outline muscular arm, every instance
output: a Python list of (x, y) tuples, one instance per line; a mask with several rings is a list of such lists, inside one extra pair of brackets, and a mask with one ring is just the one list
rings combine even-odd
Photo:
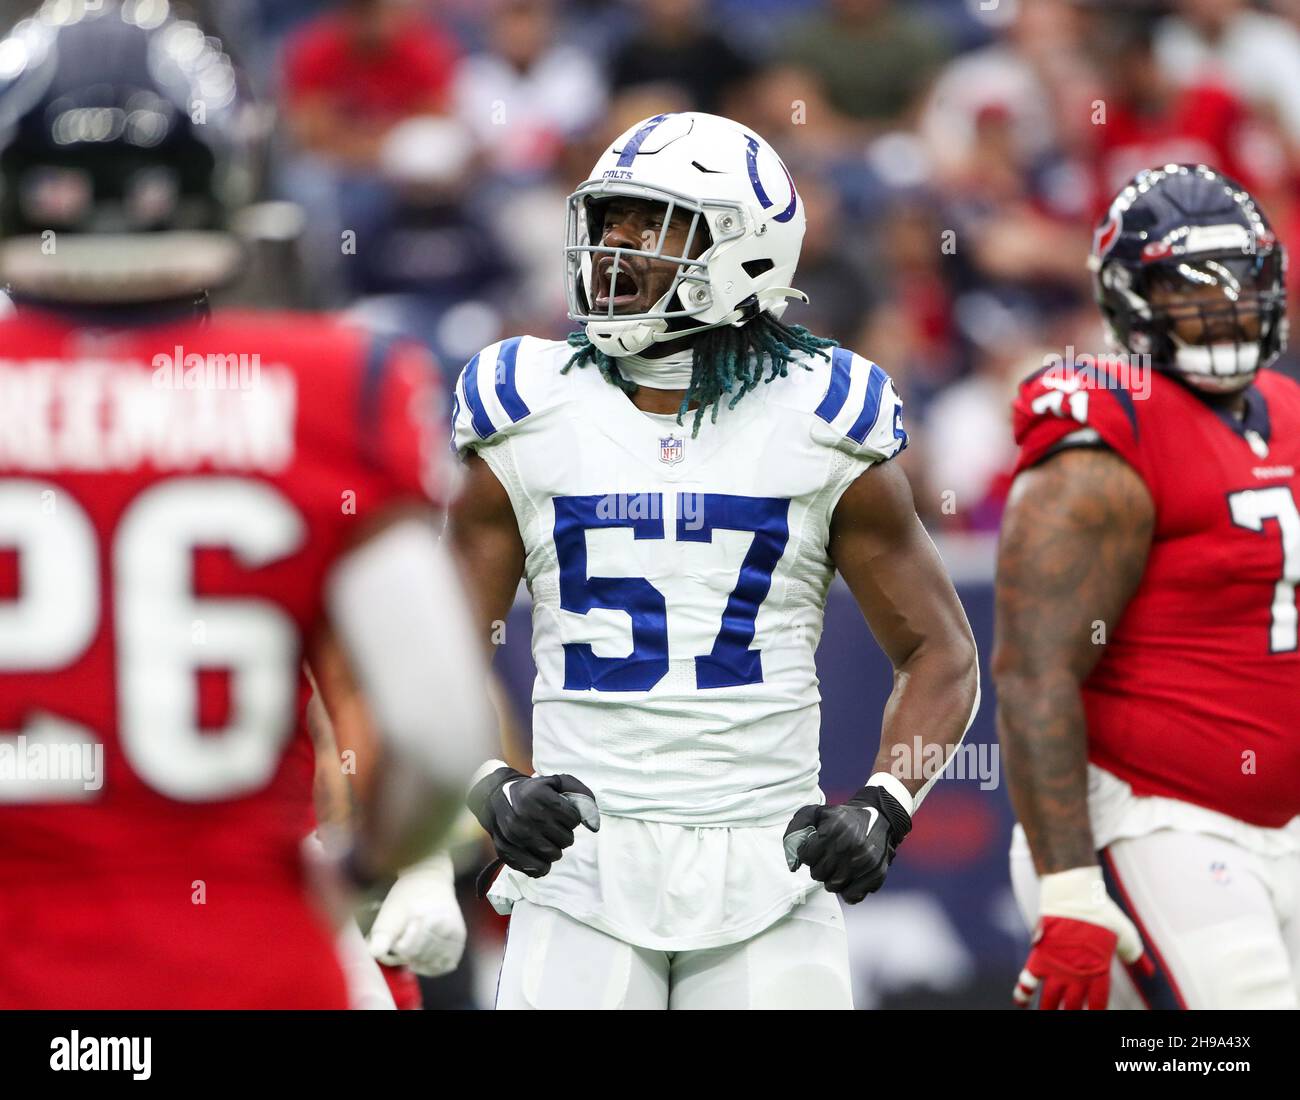
[[(350, 825), (354, 810), (352, 795), (347, 778), (341, 765), (341, 755), (331, 718), (315, 676), (308, 666), (306, 673), (314, 691), (306, 709), (306, 722), (314, 751), (313, 801), (318, 824), (342, 828)], [(318, 649), (318, 654), (323, 655), (327, 642)], [(330, 657), (331, 663), (338, 658)], [(337, 642), (333, 649), (337, 653)]]
[[(524, 570), (525, 549), (508, 493), (484, 460), (471, 452), (466, 459), (467, 477), (460, 496), (449, 513), (448, 541), (469, 586), (476, 624), (491, 659), (498, 623), (503, 623), (513, 603)], [(512, 766), (526, 773), (532, 772), (519, 721), (497, 677), (491, 677), (489, 693), (500, 722), (504, 759)]]
[(465, 786), (477, 763), (496, 749), (495, 725), (486, 698), (486, 667), (476, 648), (472, 617), (453, 558), (438, 540), (433, 509), (398, 508), (374, 523), (338, 558), (325, 582), (325, 619), (307, 656), (340, 749), (356, 753), (354, 845), (355, 869), (377, 879), (400, 870), (427, 853), (459, 810)]
[(466, 460), (467, 477), (462, 491), (450, 512), (448, 532), (451, 547), (469, 584), (471, 599), (484, 644), (490, 647), (495, 624), (504, 621), (512, 604), (524, 571), (525, 550), (511, 502), (505, 489), (485, 461), (471, 451)]
[[(831, 522), (830, 556), (853, 594), (873, 634), (894, 666), (894, 686), (883, 716), (880, 746), (873, 771), (893, 773), (915, 796), (935, 772), (923, 773), (924, 751), (920, 760), (913, 760), (913, 740), (919, 736), (923, 745), (942, 744), (945, 761), (960, 742), (970, 721), (978, 693), (978, 661), (974, 640), (961, 604), (935, 548), (916, 515), (910, 488), (903, 471), (892, 460), (873, 467), (858, 477), (842, 495)], [(900, 758), (906, 770), (899, 775)]]
[(993, 671), (997, 694), (997, 724), (1013, 806), (1026, 832), (1038, 873), (1047, 874), (1096, 863), (1087, 809), (1087, 737), (1080, 686), (1100, 658), (1103, 646), (1095, 641), (1098, 623), (1112, 631), (1143, 575), (1154, 527), (1154, 504), (1137, 473), (1112, 451), (1070, 449), (1021, 474), (1015, 481), (1002, 526), (996, 582), (996, 620)]

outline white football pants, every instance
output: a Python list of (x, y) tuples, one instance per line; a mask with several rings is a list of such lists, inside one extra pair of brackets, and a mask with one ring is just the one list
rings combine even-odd
[(844, 919), (836, 897), (821, 890), (789, 914), (749, 940), (719, 948), (673, 952), (641, 949), (582, 923), (555, 909), (520, 900), (513, 907), (495, 1007), (502, 1009), (852, 1009), (852, 997)]
[[(1300, 1008), (1300, 855), (1267, 857), (1213, 835), (1169, 829), (1111, 843), (1099, 856), (1109, 894), (1136, 925), (1157, 971), (1153, 979), (1135, 983), (1119, 960), (1114, 963), (1109, 1007), (1113, 1009), (1169, 1008)], [(1022, 831), (1017, 827), (1011, 850), (1011, 877), (1017, 903), (1030, 929), (1037, 922), (1038, 882)]]

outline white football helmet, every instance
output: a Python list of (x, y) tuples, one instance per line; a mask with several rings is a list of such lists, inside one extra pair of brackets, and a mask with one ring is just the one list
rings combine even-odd
[[(565, 255), (565, 284), (570, 319), (585, 325), (588, 338), (607, 356), (636, 355), (652, 344), (726, 325), (738, 326), (764, 310), (780, 317), (789, 298), (807, 299), (791, 286), (805, 230), (804, 210), (789, 173), (770, 145), (746, 127), (723, 117), (696, 112), (655, 115), (630, 128), (598, 159), (589, 179), (568, 197)], [(613, 285), (606, 309), (593, 311), (593, 274), (600, 256), (614, 257), (610, 278), (616, 281), (626, 254), (678, 264), (668, 292), (645, 313), (616, 313)], [(601, 205), (618, 195), (668, 204), (655, 250), (603, 246)], [(684, 251), (689, 254), (699, 232), (707, 231), (706, 246), (698, 257), (666, 255), (664, 248), (670, 218), (681, 209), (693, 215)], [(669, 330), (669, 320), (691, 318), (696, 324)]]

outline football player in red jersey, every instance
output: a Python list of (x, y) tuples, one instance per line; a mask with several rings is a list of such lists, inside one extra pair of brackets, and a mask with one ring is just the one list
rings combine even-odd
[(1300, 385), (1269, 368), (1285, 345), (1285, 258), (1260, 207), (1240, 185), (1206, 166), (1172, 166), (1140, 172), (1115, 198), (1097, 231), (1090, 263), (1097, 298), (1118, 353), (1111, 361), (1050, 367), (1024, 383), (1015, 405), (1015, 430), (1021, 453), (1000, 539), (995, 664), (999, 732), (1019, 825), (1012, 849), (1012, 882), (1035, 937), (1015, 995), (1023, 1005), (1038, 991), (1041, 1007), (1297, 1007), (1300, 974), (1300, 680), (1296, 596), (1300, 570)]
[(354, 674), (374, 722), (339, 724), (340, 745), (367, 763), (347, 869), (360, 882), (388, 876), (421, 856), (459, 806), (463, 781), (494, 743), (492, 717), (476, 680), (484, 673), (455, 568), (436, 538), (437, 507), (447, 495), (439, 398), (424, 356), (312, 316), (203, 315), (195, 303), (240, 268), (240, 247), (223, 229), (240, 179), (238, 83), (227, 59), (192, 23), (136, 24), (141, 7), (108, 1), (58, 21), (25, 21), (2, 47), (8, 62), (0, 89), (0, 268), (18, 311), (0, 323), (0, 838), (0, 1007), (344, 1007), (344, 989), (329, 930), (310, 899), (300, 852), (312, 777), (294, 743), (305, 736), (303, 659)]

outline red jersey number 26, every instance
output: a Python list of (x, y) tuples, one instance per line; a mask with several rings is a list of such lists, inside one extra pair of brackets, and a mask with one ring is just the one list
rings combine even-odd
[[(202, 599), (193, 594), (194, 548), (225, 547), (244, 566), (255, 569), (292, 553), (306, 540), (307, 528), (297, 509), (273, 485), (242, 478), (205, 476), (169, 479), (142, 492), (127, 507), (104, 552), (109, 556), (117, 724), (122, 752), (134, 772), (155, 791), (174, 800), (197, 802), (226, 799), (255, 791), (271, 781), (283, 746), (292, 733), (296, 702), (299, 641), (296, 625), (283, 608), (263, 599)], [(77, 663), (99, 635), (103, 615), (99, 538), (87, 510), (66, 489), (38, 479), (0, 479), (0, 546), (18, 549), (20, 588), (17, 599), (0, 601), (0, 675), (58, 671)], [(53, 712), (48, 703), (21, 716), (22, 729), (0, 730), (0, 741), (73, 745), (94, 744), (94, 732)], [(198, 669), (229, 669), (232, 719), (222, 731), (201, 731), (197, 726)], [(38, 782), (0, 777), (0, 801), (51, 801), (90, 797), (81, 782), (61, 784), (52, 776)]]

